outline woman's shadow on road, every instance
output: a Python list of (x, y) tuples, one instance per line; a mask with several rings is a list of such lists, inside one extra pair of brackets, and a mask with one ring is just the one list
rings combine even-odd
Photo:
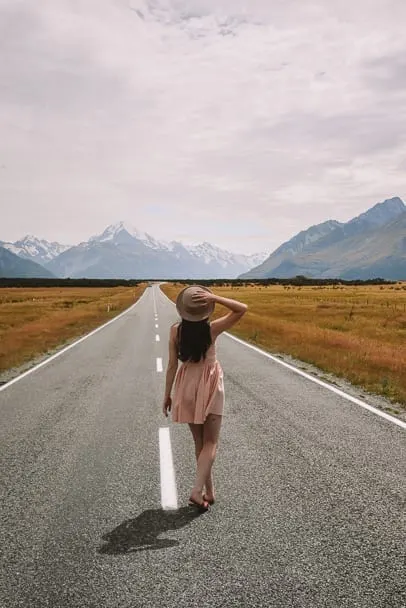
[(135, 518), (126, 520), (110, 532), (106, 533), (101, 537), (107, 542), (99, 548), (98, 552), (105, 555), (113, 555), (130, 553), (140, 551), (162, 549), (179, 545), (179, 541), (172, 539), (158, 538), (158, 536), (170, 530), (177, 530), (187, 525), (203, 514), (193, 507), (183, 507), (175, 511), (165, 511), (161, 509), (151, 509), (145, 511)]

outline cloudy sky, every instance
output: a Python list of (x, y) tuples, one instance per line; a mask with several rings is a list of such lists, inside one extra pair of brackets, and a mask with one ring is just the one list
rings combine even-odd
[(330, 218), (345, 221), (383, 199), (397, 195), (406, 201), (406, 0), (0, 0), (0, 240), (14, 240), (28, 233), (73, 245), (104, 229), (106, 225), (124, 220), (158, 238), (198, 242), (205, 240), (237, 252), (270, 251), (302, 229)]

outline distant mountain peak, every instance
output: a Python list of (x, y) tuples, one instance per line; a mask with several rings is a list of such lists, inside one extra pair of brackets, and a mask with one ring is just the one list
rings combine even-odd
[(100, 242), (114, 240), (117, 235), (124, 231), (134, 238), (139, 238), (144, 235), (134, 227), (125, 221), (121, 221), (110, 225), (100, 234), (94, 236), (89, 239), (91, 241), (98, 241)]
[(41, 239), (31, 234), (27, 234), (22, 238), (14, 242), (15, 243), (9, 242), (2, 243), (2, 246), (19, 257), (33, 261), (39, 264), (45, 264), (47, 263), (71, 247), (70, 245), (66, 245), (55, 242), (50, 242), (45, 239)]
[(21, 239), (19, 239), (19, 242), (24, 242), (28, 241), (41, 242), (41, 239), (31, 234), (27, 234)]
[(89, 243), (93, 242), (106, 243), (110, 242), (116, 244), (125, 240), (129, 240), (134, 239), (142, 243), (149, 248), (157, 250), (171, 250), (171, 244), (157, 240), (149, 234), (138, 229), (126, 221), (120, 221), (110, 225), (101, 234), (94, 236), (89, 239)]
[(406, 210), (406, 206), (402, 199), (400, 197), (396, 196), (388, 199), (385, 199), (382, 203), (378, 203), (378, 205), (384, 205), (388, 204), (392, 205), (396, 205), (401, 209), (402, 209)]
[(372, 207), (354, 218), (347, 223), (348, 226), (362, 222), (368, 224), (372, 227), (383, 225), (394, 219), (405, 211), (406, 211), (406, 207), (403, 201), (398, 196), (385, 200), (376, 204)]
[(372, 212), (377, 209), (385, 209), (400, 212), (406, 211), (406, 205), (400, 197), (396, 196), (377, 203), (364, 213), (367, 214)]

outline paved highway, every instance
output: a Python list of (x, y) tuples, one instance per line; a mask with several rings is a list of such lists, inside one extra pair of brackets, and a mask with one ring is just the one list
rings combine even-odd
[(217, 501), (209, 513), (199, 515), (186, 504), (194, 473), (193, 448), (187, 427), (166, 421), (161, 412), (169, 326), (177, 317), (173, 306), (156, 286), (147, 289), (140, 301), (125, 315), (0, 392), (1, 571), (0, 576), (0, 608), (28, 607), (33, 608), (235, 607), (314, 608), (406, 608), (406, 430), (289, 370), (225, 335), (219, 340), (218, 354), (225, 372), (226, 408), (215, 474)]

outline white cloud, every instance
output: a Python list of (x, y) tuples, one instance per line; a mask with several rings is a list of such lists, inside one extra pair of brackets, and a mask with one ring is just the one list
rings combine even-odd
[(379, 0), (269, 1), (261, 0), (139, 0), (44, 0), (35, 5), (27, 0), (0, 0), (0, 15), (3, 19), (0, 112), (0, 182), (2, 206), (7, 210), (0, 239), (14, 239), (26, 232), (75, 243), (104, 228), (105, 224), (125, 219), (160, 238), (186, 238), (191, 241), (208, 240), (239, 252), (272, 249), (304, 227), (331, 218), (346, 220), (379, 200), (394, 195), (405, 197), (406, 119), (406, 41), (402, 30), (406, 17), (404, 0)]

